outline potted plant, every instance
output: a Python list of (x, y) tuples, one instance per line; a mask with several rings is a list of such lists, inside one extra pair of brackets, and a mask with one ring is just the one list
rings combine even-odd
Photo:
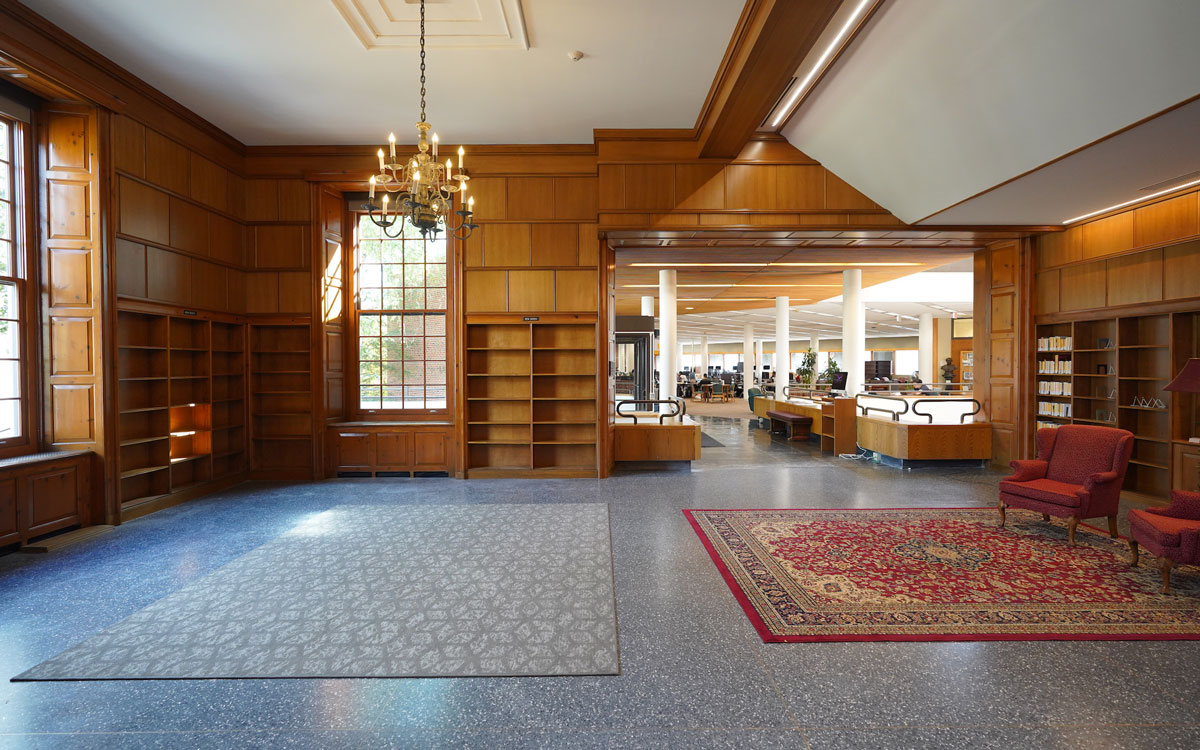
[(799, 383), (811, 386), (816, 382), (817, 373), (816, 371), (817, 353), (810, 348), (803, 354), (801, 365), (797, 369), (796, 376)]
[(831, 384), (833, 383), (835, 375), (839, 371), (838, 364), (834, 358), (830, 355), (826, 368), (820, 375), (820, 382)]

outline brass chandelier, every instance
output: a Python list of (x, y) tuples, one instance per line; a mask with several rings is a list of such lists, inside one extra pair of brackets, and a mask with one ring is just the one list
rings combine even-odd
[[(370, 177), (368, 202), (363, 206), (372, 221), (388, 238), (399, 238), (403, 232), (405, 220), (424, 237), (436, 239), (439, 232), (443, 230), (457, 239), (466, 239), (478, 225), (472, 222), (474, 198), (470, 197), (462, 204), (469, 178), (463, 170), (464, 149), (460, 146), (457, 152), (457, 173), (452, 169), (452, 160), (447, 158), (444, 164), (439, 161), (437, 132), (428, 137), (431, 126), (426, 120), (425, 7), (425, 1), (420, 1), (420, 121), (416, 123), (418, 152), (403, 162), (396, 161), (396, 138), (394, 133), (388, 134), (389, 155), (386, 159), (383, 148), (378, 150), (379, 174)], [(459, 195), (460, 209), (453, 210), (455, 193)], [(376, 204), (376, 190), (383, 192), (381, 201)], [(453, 224), (452, 214), (461, 218)]]

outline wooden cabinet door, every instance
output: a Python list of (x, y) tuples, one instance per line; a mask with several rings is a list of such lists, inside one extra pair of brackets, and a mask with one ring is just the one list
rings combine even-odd
[(413, 469), (417, 471), (447, 471), (449, 454), (448, 435), (443, 432), (417, 432), (413, 434), (414, 457)]
[(21, 501), (23, 507), (25, 520), (28, 525), (27, 537), (33, 537), (82, 522), (81, 513), (82, 494), (80, 490), (82, 485), (79, 466), (74, 464), (63, 465), (59, 464), (25, 477)]
[(343, 470), (358, 470), (369, 469), (373, 464), (373, 434), (365, 432), (338, 432), (337, 437), (336, 448), (337, 468)]
[(379, 470), (394, 470), (409, 469), (413, 464), (413, 434), (410, 430), (401, 432), (383, 432), (376, 434), (377, 458), (376, 465)]
[(12, 479), (0, 480), (0, 545), (6, 545), (20, 541), (20, 529), (17, 516), (16, 479)]

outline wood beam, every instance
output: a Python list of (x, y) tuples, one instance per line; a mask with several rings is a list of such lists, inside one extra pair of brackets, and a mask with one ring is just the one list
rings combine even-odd
[(697, 132), (701, 147), (700, 156), (707, 158), (734, 158), (766, 117), (798, 67), (802, 63), (841, 4), (841, 0), (748, 0), (697, 124)]

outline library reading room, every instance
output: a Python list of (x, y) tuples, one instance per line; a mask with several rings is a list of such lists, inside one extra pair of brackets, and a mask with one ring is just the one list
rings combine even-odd
[(1189, 750), (1200, 747), (1200, 24), (1198, 0), (0, 0), (0, 748), (667, 748)]

